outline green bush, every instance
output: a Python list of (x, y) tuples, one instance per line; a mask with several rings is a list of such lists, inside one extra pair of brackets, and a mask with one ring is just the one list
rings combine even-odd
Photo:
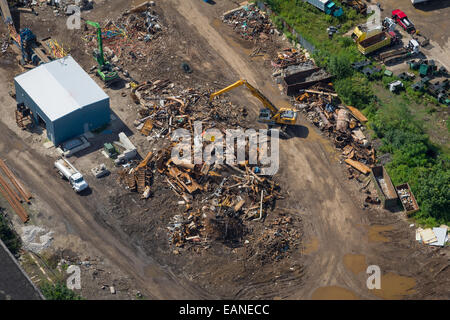
[(2, 211), (0, 207), (0, 238), (13, 255), (15, 255), (20, 252), (21, 246), (21, 240), (17, 233), (9, 227), (8, 222), (4, 216)]
[(73, 291), (68, 288), (67, 287), (63, 282), (58, 282), (55, 284), (51, 284), (47, 282), (40, 286), (40, 289), (42, 293), (47, 300), (82, 300), (82, 297)]

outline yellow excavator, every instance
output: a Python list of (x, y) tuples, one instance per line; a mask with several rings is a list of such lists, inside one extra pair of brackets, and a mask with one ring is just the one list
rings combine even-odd
[(258, 122), (264, 123), (268, 124), (270, 129), (273, 126), (280, 126), (281, 132), (283, 136), (288, 137), (286, 130), (289, 125), (295, 125), (297, 118), (297, 110), (290, 108), (278, 108), (271, 102), (257, 89), (251, 85), (245, 80), (241, 79), (233, 84), (210, 95), (210, 103), (215, 97), (227, 92), (239, 86), (244, 85), (249, 89), (253, 96), (259, 99), (263, 104), (265, 108), (261, 109), (259, 115)]

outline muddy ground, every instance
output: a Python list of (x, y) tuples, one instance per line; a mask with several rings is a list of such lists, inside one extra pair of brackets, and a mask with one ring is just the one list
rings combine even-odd
[[(376, 207), (364, 208), (363, 203), (366, 194), (360, 192), (363, 182), (348, 180), (346, 169), (330, 141), (300, 115), (296, 138), (281, 141), (280, 171), (276, 177), (287, 196), (263, 223), (253, 223), (253, 234), (260, 232), (282, 213), (294, 217), (292, 228), (297, 228), (304, 242), (285, 258), (277, 262), (263, 264), (255, 259), (245, 246), (234, 248), (214, 242), (208, 250), (187, 250), (177, 255), (169, 247), (166, 228), (179, 200), (168, 188), (157, 189), (151, 199), (142, 202), (136, 194), (129, 194), (118, 182), (115, 172), (99, 181), (87, 175), (88, 182), (92, 187), (92, 193), (81, 197), (72, 194), (69, 186), (57, 177), (51, 167), (55, 157), (54, 151), (43, 148), (44, 137), (18, 130), (14, 122), (14, 101), (8, 96), (13, 76), (21, 72), (16, 63), (14, 53), (9, 50), (0, 63), (2, 84), (0, 100), (6, 112), (0, 125), (5, 138), (1, 141), (0, 153), (36, 196), (31, 223), (44, 225), (55, 230), (55, 248), (71, 247), (82, 261), (92, 257), (107, 261), (108, 270), (124, 283), (124, 298), (132, 298), (139, 289), (147, 298), (289, 298), (293, 299), (356, 298), (368, 299), (385, 298), (448, 298), (449, 270), (448, 250), (421, 246), (414, 239), (415, 228), (411, 228), (401, 212), (393, 213)], [(280, 38), (262, 48), (267, 50), (265, 55), (252, 58), (248, 56), (258, 44), (244, 41), (220, 20), (221, 13), (236, 6), (233, 1), (219, 1), (212, 7), (200, 1), (171, 0), (159, 3), (155, 10), (163, 17), (164, 35), (148, 45), (147, 57), (139, 61), (122, 61), (135, 80), (169, 79), (186, 87), (209, 86), (216, 89), (242, 78), (254, 84), (277, 105), (288, 105), (288, 99), (281, 94), (271, 78), (270, 57), (277, 49), (289, 45)], [(105, 161), (99, 150), (103, 140), (113, 139), (118, 131), (126, 131), (142, 156), (153, 147), (133, 126), (137, 110), (125, 88), (105, 90), (111, 96), (111, 106), (117, 118), (110, 128), (111, 132), (96, 136), (94, 146), (73, 159), (74, 164), (87, 173), (92, 166)], [(88, 71), (94, 64), (90, 52), (81, 38), (81, 32), (65, 30), (65, 17), (55, 17), (51, 9), (42, 7), (38, 17), (21, 15), (20, 26), (30, 26), (40, 39), (49, 35), (70, 47), (72, 56)], [(98, 2), (92, 12), (83, 13), (83, 17), (98, 22), (116, 18), (131, 5), (129, 1)], [(373, 264), (380, 266), (383, 275), (382, 290), (375, 292), (367, 290), (365, 268)], [(228, 96), (237, 104), (248, 106), (250, 119), (256, 119), (259, 103), (243, 90), (236, 90)], [(82, 293), (88, 298), (108, 298), (98, 283)], [(185, 61), (194, 69), (192, 74), (185, 74), (179, 65)], [(0, 31), (6, 32), (1, 24)]]

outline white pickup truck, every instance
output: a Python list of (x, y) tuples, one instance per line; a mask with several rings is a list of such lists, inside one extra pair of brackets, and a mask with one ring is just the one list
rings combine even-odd
[(78, 193), (88, 188), (88, 185), (81, 174), (67, 159), (61, 158), (54, 162), (55, 169), (57, 167), (58, 172), (62, 177), (67, 179), (71, 184), (74, 191)]

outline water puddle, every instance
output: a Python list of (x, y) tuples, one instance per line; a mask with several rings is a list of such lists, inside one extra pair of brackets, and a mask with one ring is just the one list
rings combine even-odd
[(404, 296), (412, 294), (416, 292), (413, 288), (415, 287), (416, 283), (415, 279), (410, 277), (402, 276), (392, 273), (388, 273), (381, 276), (381, 289), (375, 289), (370, 291), (374, 293), (373, 294), (381, 298), (391, 300), (395, 300), (402, 299)]
[(358, 297), (351, 291), (347, 289), (337, 286), (329, 286), (325, 287), (321, 287), (316, 289), (311, 296), (312, 301), (313, 300), (358, 300)]
[(317, 238), (313, 238), (311, 242), (305, 244), (305, 248), (304, 249), (303, 254), (310, 254), (317, 251), (319, 247), (319, 242)]
[(382, 235), (381, 233), (384, 232), (393, 230), (393, 226), (378, 225), (374, 225), (374, 226), (369, 227), (368, 234), (369, 242), (390, 242), (390, 239)]
[(366, 262), (366, 259), (364, 255), (350, 254), (346, 254), (343, 259), (344, 264), (346, 268), (353, 272), (355, 274), (357, 274), (361, 272), (366, 271), (368, 266)]

